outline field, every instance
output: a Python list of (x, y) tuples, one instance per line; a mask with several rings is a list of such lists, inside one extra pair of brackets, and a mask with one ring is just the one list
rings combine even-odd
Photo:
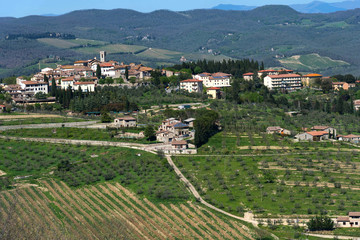
[(77, 52), (87, 54), (97, 54), (101, 51), (105, 51), (109, 54), (118, 53), (134, 53), (148, 49), (146, 48), (148, 47), (134, 45), (116, 44), (109, 44), (111, 45), (106, 45), (99, 47), (90, 47), (80, 48), (76, 49)]
[(19, 239), (25, 236), (30, 239), (181, 239), (254, 239), (263, 232), (246, 226), (237, 220), (233, 220), (210, 211), (193, 202), (184, 185), (178, 179), (166, 160), (156, 155), (136, 150), (119, 148), (62, 145), (0, 140), (0, 155), (5, 157), (0, 160), (0, 169), (7, 174), (1, 178), (14, 179), (12, 185), (0, 186), (0, 190), (5, 187), (0, 193), (0, 228), (5, 239)]
[(67, 49), (68, 48), (75, 47), (79, 46), (79, 45), (66, 40), (54, 38), (42, 38), (37, 40), (39, 41), (39, 42), (59, 48)]
[(22, 116), (18, 114), (19, 118), (6, 119), (1, 119), (1, 115), (0, 118), (0, 126), (20, 125), (31, 124), (37, 124), (56, 123), (61, 123), (74, 122), (78, 122), (85, 121), (84, 119), (74, 118), (57, 117), (55, 118), (20, 118)]
[(147, 50), (136, 55), (143, 58), (153, 58), (163, 60), (171, 59), (176, 58), (180, 59), (183, 53), (172, 51), (162, 49), (148, 48)]
[(321, 70), (338, 67), (345, 66), (349, 66), (349, 63), (342, 61), (338, 60), (334, 60), (328, 57), (323, 57), (317, 54), (310, 54), (306, 55), (299, 55), (293, 56), (289, 58), (281, 59), (279, 60), (282, 65), (287, 68), (292, 69), (297, 69), (298, 71), (302, 71), (309, 72)]
[[(1, 133), (1, 134), (10, 136), (25, 137), (51, 138), (71, 139), (90, 140), (106, 141), (125, 142), (143, 143), (144, 144), (157, 143), (154, 141), (149, 141), (145, 139), (127, 139), (117, 138), (116, 136), (119, 132), (115, 130), (95, 129), (87, 128), (85, 131), (84, 128), (73, 128), (68, 127), (64, 128), (57, 128), (54, 130), (53, 128), (39, 129), (38, 128), (34, 129), (24, 129), (8, 130)], [(131, 129), (130, 132), (134, 132)]]
[[(281, 139), (275, 140), (268, 136), (252, 135), (242, 135), (238, 137), (220, 134), (213, 137), (210, 141), (199, 149), (198, 156), (177, 156), (174, 160), (176, 164), (209, 202), (219, 207), (236, 214), (251, 210), (260, 217), (279, 216), (298, 217), (302, 216), (306, 218), (315, 214), (343, 215), (350, 211), (357, 211), (359, 207), (360, 191), (360, 158), (358, 153), (359, 149), (347, 145), (336, 143), (293, 143)], [(247, 145), (252, 147), (242, 148)]]
[[(36, 234), (43, 236), (64, 235), (73, 239), (185, 239), (254, 239), (254, 232), (240, 222), (224, 218), (205, 209), (194, 203), (189, 202), (179, 203), (164, 203), (158, 202), (154, 203), (145, 198), (141, 198), (117, 183), (105, 183), (73, 190), (69, 188), (65, 183), (51, 180), (40, 180), (35, 183), (15, 190), (0, 193), (0, 212), (3, 226), (10, 223), (3, 223), (15, 214), (28, 223), (38, 223), (32, 225), (44, 228)], [(9, 235), (16, 231), (8, 227)]]

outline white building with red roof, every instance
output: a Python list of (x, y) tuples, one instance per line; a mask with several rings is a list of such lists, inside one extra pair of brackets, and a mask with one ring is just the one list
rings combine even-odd
[(74, 82), (73, 85), (73, 89), (77, 91), (78, 91), (80, 88), (82, 92), (94, 92), (95, 90), (96, 85), (95, 82)]
[(30, 93), (35, 95), (36, 94), (40, 92), (47, 94), (48, 94), (48, 83), (46, 82), (27, 81), (21, 81), (19, 85), (25, 92)]
[(348, 216), (341, 216), (336, 219), (336, 227), (340, 227), (351, 228), (351, 227), (358, 228), (360, 227), (360, 212), (350, 212), (349, 211)]
[(203, 91), (203, 82), (202, 80), (194, 79), (188, 79), (180, 82), (180, 89), (183, 90), (188, 91), (190, 93), (194, 92), (198, 93), (202, 93)]
[(254, 73), (248, 72), (250, 73), (247, 73), (243, 74), (243, 79), (247, 81), (251, 81), (254, 80)]
[(301, 80), (301, 76), (297, 74), (280, 74), (278, 75), (269, 75), (264, 78), (264, 85), (269, 88), (267, 89), (273, 90), (277, 89), (290, 91), (294, 91), (298, 90), (302, 88)]

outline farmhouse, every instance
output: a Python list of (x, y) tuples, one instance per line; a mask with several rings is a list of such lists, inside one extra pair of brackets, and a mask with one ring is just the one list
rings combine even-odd
[(321, 141), (329, 139), (329, 133), (325, 131), (309, 131), (311, 132), (306, 132), (297, 134), (295, 137), (296, 140), (301, 141)]
[(174, 149), (176, 149), (183, 150), (188, 148), (188, 144), (187, 141), (183, 140), (181, 141), (173, 141), (171, 144)]
[(289, 91), (293, 91), (301, 89), (302, 85), (301, 84), (301, 76), (297, 74), (280, 74), (278, 75), (269, 75), (264, 78), (264, 85), (269, 88), (267, 89), (273, 90), (277, 89)]
[(325, 131), (329, 133), (329, 138), (336, 139), (337, 132), (335, 128), (327, 126), (314, 126), (310, 129), (314, 131)]
[(348, 216), (341, 216), (336, 219), (336, 226), (339, 227), (351, 228), (352, 227), (360, 227), (360, 212), (350, 212), (349, 211)]
[(279, 133), (279, 132), (282, 128), (279, 126), (271, 126), (267, 128), (266, 131), (267, 134), (272, 134)]
[(190, 92), (190, 93), (194, 92), (198, 93), (202, 93), (203, 89), (203, 82), (202, 80), (192, 79), (187, 79), (189, 80), (184, 80), (180, 82), (180, 89), (183, 90)]
[(349, 134), (349, 135), (342, 136), (338, 139), (340, 140), (349, 142), (357, 144), (360, 143), (360, 135)]
[(190, 137), (189, 125), (185, 124), (178, 120), (173, 118), (170, 118), (163, 121), (161, 126), (159, 126), (157, 133), (156, 131), (156, 136), (158, 141), (167, 142), (171, 142), (175, 140), (181, 140), (185, 138)]
[(212, 88), (208, 88), (206, 91), (207, 95), (209, 95), (210, 98), (215, 99), (219, 99), (220, 97), (220, 88), (218, 87), (210, 87)]
[(136, 119), (132, 117), (126, 116), (127, 117), (122, 117), (114, 119), (114, 125), (117, 127), (135, 127), (137, 126)]

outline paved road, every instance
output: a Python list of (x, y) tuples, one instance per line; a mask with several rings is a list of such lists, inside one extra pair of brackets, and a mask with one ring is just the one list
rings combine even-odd
[(25, 129), (44, 128), (51, 128), (70, 127), (76, 127), (92, 125), (97, 123), (97, 121), (87, 121), (83, 122), (74, 122), (60, 123), (56, 123), (38, 124), (34, 124), (18, 125), (4, 126), (0, 126), (0, 131), (3, 131), (17, 129)]

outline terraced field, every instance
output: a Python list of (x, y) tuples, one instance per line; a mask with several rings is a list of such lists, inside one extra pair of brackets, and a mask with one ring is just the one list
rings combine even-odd
[[(14, 218), (14, 214), (25, 222), (35, 223), (32, 227), (41, 226), (42, 231), (33, 231), (39, 238), (60, 236), (72, 239), (255, 239), (253, 231), (238, 221), (228, 219), (213, 213), (192, 202), (155, 203), (139, 197), (118, 183), (104, 183), (74, 190), (69, 188), (65, 183), (52, 180), (39, 180), (30, 185), (19, 186), (16, 190), (0, 192), (0, 229), (13, 222), (9, 221)], [(7, 231), (8, 236), (17, 236), (10, 226)], [(27, 226), (28, 232), (32, 226)]]
[(324, 57), (317, 54), (309, 54), (307, 55), (297, 55), (287, 58), (279, 60), (281, 64), (287, 68), (292, 69), (296, 69), (299, 71), (317, 71), (322, 69), (337, 68), (335, 67), (349, 66), (350, 64), (344, 61), (338, 60), (334, 60), (328, 57)]

